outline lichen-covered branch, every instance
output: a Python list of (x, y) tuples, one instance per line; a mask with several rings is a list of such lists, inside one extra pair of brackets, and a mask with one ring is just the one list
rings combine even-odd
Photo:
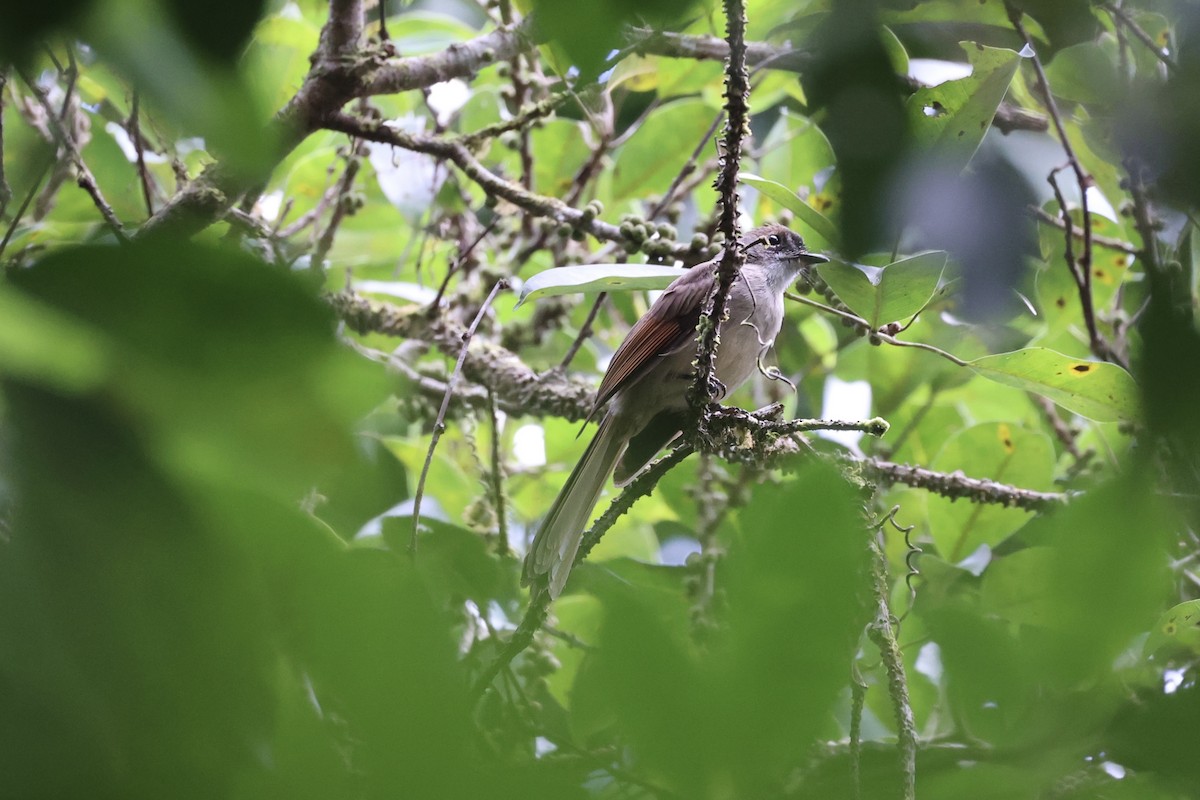
[[(450, 161), (488, 194), (507, 201), (534, 215), (549, 218), (582, 231), (600, 240), (619, 242), (627, 240), (619, 227), (599, 219), (587, 211), (575, 208), (556, 198), (537, 194), (499, 176), (487, 169), (461, 141), (451, 138), (409, 133), (390, 127), (377, 120), (358, 118), (346, 113), (336, 112), (329, 115), (323, 123), (326, 128), (369, 140), (435, 156)], [(679, 259), (698, 256), (697, 249), (690, 243), (676, 243), (664, 248), (669, 255)]]
[(972, 502), (992, 504), (1020, 508), (1027, 511), (1042, 511), (1061, 506), (1070, 500), (1071, 495), (1066, 493), (1044, 492), (1017, 487), (986, 479), (969, 478), (960, 472), (944, 473), (906, 464), (898, 464), (871, 457), (859, 458), (846, 457), (847, 463), (854, 465), (867, 477), (877, 481), (901, 484), (925, 490), (952, 499), (965, 499)]
[(737, 189), (743, 142), (749, 126), (749, 96), (750, 90), (745, 41), (746, 16), (743, 0), (724, 0), (729, 52), (725, 82), (726, 118), (719, 172), (714, 187), (718, 193), (720, 209), (717, 227), (727, 244), (715, 270), (715, 285), (703, 306), (697, 328), (697, 349), (695, 377), (689, 391), (689, 403), (699, 416), (698, 435), (704, 437), (707, 430), (702, 410), (721, 394), (715, 370), (720, 326), (726, 317), (730, 291), (744, 263), (744, 254), (739, 246), (738, 201)]
[[(555, 370), (538, 374), (511, 351), (480, 337), (472, 339), (463, 363), (462, 374), (474, 384), (491, 387), (504, 407), (516, 407), (531, 415), (557, 416), (576, 421), (585, 419), (592, 408), (595, 390), (590, 384)], [(448, 357), (457, 358), (462, 350), (466, 327), (441, 316), (430, 317), (425, 306), (402, 308), (386, 304), (376, 304), (353, 292), (341, 292), (328, 298), (336, 312), (351, 329), (359, 333), (377, 333), (427, 342), (435, 346)]]

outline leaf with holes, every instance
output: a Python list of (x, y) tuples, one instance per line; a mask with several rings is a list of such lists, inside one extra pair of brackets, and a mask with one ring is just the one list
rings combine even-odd
[(812, 231), (813, 237), (804, 237), (813, 251), (828, 249), (837, 249), (839, 239), (837, 227), (827, 218), (818, 211), (810, 206), (790, 189), (779, 183), (753, 174), (743, 173), (739, 176), (740, 182), (747, 184), (794, 213), (799, 220)]
[(946, 264), (947, 254), (943, 251), (930, 251), (900, 260), (884, 267), (878, 267), (834, 261), (817, 266), (820, 276), (849, 308), (868, 322), (873, 330), (891, 322), (904, 320), (920, 312), (936, 291)]
[(659, 265), (610, 263), (606, 264), (578, 265), (548, 269), (536, 274), (523, 284), (516, 308), (529, 300), (541, 297), (575, 293), (590, 293), (647, 289), (663, 289), (684, 273), (682, 269)]
[(1137, 389), (1131, 374), (1114, 364), (1076, 359), (1046, 348), (1028, 348), (1012, 352), (982, 357), (969, 362), (972, 369), (990, 380), (1036, 393), (1079, 415), (1098, 421), (1132, 421), (1138, 417)]
[(958, 171), (968, 164), (982, 141), (1018, 67), (1021, 55), (1009, 49), (987, 47), (977, 43), (965, 42), (960, 45), (966, 50), (973, 69), (971, 76), (919, 90), (910, 97), (906, 104), (909, 126), (915, 137), (941, 165)]

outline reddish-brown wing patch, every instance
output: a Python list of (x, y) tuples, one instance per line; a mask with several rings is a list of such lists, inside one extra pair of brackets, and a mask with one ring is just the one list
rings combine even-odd
[(713, 265), (711, 261), (695, 266), (671, 284), (646, 313), (633, 327), (614, 355), (598, 391), (597, 399), (589, 418), (618, 391), (636, 382), (655, 364), (657, 357), (671, 353), (694, 338), (701, 307), (712, 283)]

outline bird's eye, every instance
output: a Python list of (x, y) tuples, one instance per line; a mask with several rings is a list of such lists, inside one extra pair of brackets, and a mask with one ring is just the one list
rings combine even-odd
[(779, 245), (781, 240), (777, 234), (773, 234), (767, 237), (767, 242), (768, 246), (774, 247)]

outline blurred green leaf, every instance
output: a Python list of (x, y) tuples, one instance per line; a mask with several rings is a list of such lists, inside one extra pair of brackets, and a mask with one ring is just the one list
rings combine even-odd
[(1161, 615), (1152, 628), (1143, 648), (1144, 655), (1153, 655), (1166, 648), (1200, 654), (1200, 600), (1190, 600), (1175, 605)]
[(979, 358), (970, 362), (971, 368), (981, 375), (996, 382), (1037, 393), (1082, 416), (1101, 421), (1135, 421), (1138, 417), (1137, 388), (1130, 374), (1120, 367), (1106, 362), (1082, 361), (1045, 348), (1028, 348), (1022, 350)]
[(0, 316), (6, 321), (0, 328), (0, 376), (48, 386), (64, 392), (84, 392), (97, 387), (109, 377), (114, 366), (111, 349), (102, 337), (92, 330), (58, 311), (23, 294), (7, 288), (0, 288)]
[[(423, 516), (417, 547), (418, 570), (431, 596), (447, 599), (454, 605), (464, 599), (473, 600), (480, 609), (485, 611), (490, 601), (509, 602), (518, 599), (516, 562), (506, 563), (492, 552), (493, 546), (483, 534)], [(384, 517), (382, 521), (382, 534), (392, 553), (405, 554), (409, 552), (413, 519), (411, 514)]]
[(164, 0), (163, 4), (176, 23), (179, 30), (189, 42), (210, 57), (225, 62), (232, 62), (237, 58), (266, 5), (266, 0), (218, 0), (202, 3), (196, 3), (189, 0)]
[(538, 154), (534, 176), (534, 189), (542, 194), (558, 197), (566, 195), (571, 189), (577, 172), (590, 156), (592, 152), (580, 123), (568, 120), (559, 119), (549, 121), (530, 132), (530, 148)]
[(360, 435), (357, 439), (357, 458), (325, 478), (319, 485), (315, 515), (330, 525), (343, 539), (349, 540), (371, 519), (382, 514), (408, 497), (407, 471), (395, 455), (374, 436)]
[(277, 160), (276, 130), (266, 125), (274, 109), (259, 108), (249, 85), (230, 66), (208, 61), (189, 46), (180, 33), (164, 16), (164, 10), (155, 3), (105, 3), (103, 13), (91, 13), (83, 29), (88, 41), (176, 123), (205, 140), (205, 149), (221, 158), (225, 169), (249, 182), (261, 181)]
[(1115, 38), (1105, 37), (1098, 41), (1082, 43), (1060, 50), (1046, 67), (1047, 79), (1055, 95), (1071, 101), (1095, 104), (1101, 107), (1111, 106), (1118, 98), (1115, 88), (1119, 85), (1117, 54), (1118, 47)]
[[(767, 492), (759, 492), (739, 516), (740, 537), (732, 544), (720, 576), (729, 601), (724, 627), (714, 632), (704, 655), (690, 642), (687, 609), (678, 593), (632, 589), (624, 582), (593, 583), (606, 611), (597, 651), (589, 656), (584, 693), (603, 695), (623, 730), (655, 770), (680, 794), (691, 797), (713, 797), (715, 787), (727, 787), (737, 795), (758, 796), (782, 785), (797, 747), (804, 750), (820, 732), (842, 686), (865, 619), (858, 587), (866, 569), (866, 541), (855, 492), (829, 466), (810, 463), (798, 476)], [(779, 523), (804, 507), (803, 531)], [(803, 611), (820, 606), (819, 615)]]
[(105, 332), (118, 370), (104, 390), (119, 407), (139, 420), (143, 436), (160, 462), (186, 475), (255, 488), (277, 497), (298, 499), (328, 469), (357, 458), (346, 428), (380, 399), (387, 382), (379, 370), (340, 345), (332, 335), (332, 313), (292, 276), (273, 271), (242, 253), (163, 242), (116, 248), (81, 248), (52, 255), (32, 269), (14, 275), (13, 284), (45, 304), (52, 305)]
[(945, 267), (947, 254), (941, 251), (931, 251), (906, 258), (883, 267), (876, 267), (833, 260), (817, 267), (820, 276), (849, 308), (862, 317), (875, 329), (893, 321), (903, 321), (921, 311), (934, 295)]

